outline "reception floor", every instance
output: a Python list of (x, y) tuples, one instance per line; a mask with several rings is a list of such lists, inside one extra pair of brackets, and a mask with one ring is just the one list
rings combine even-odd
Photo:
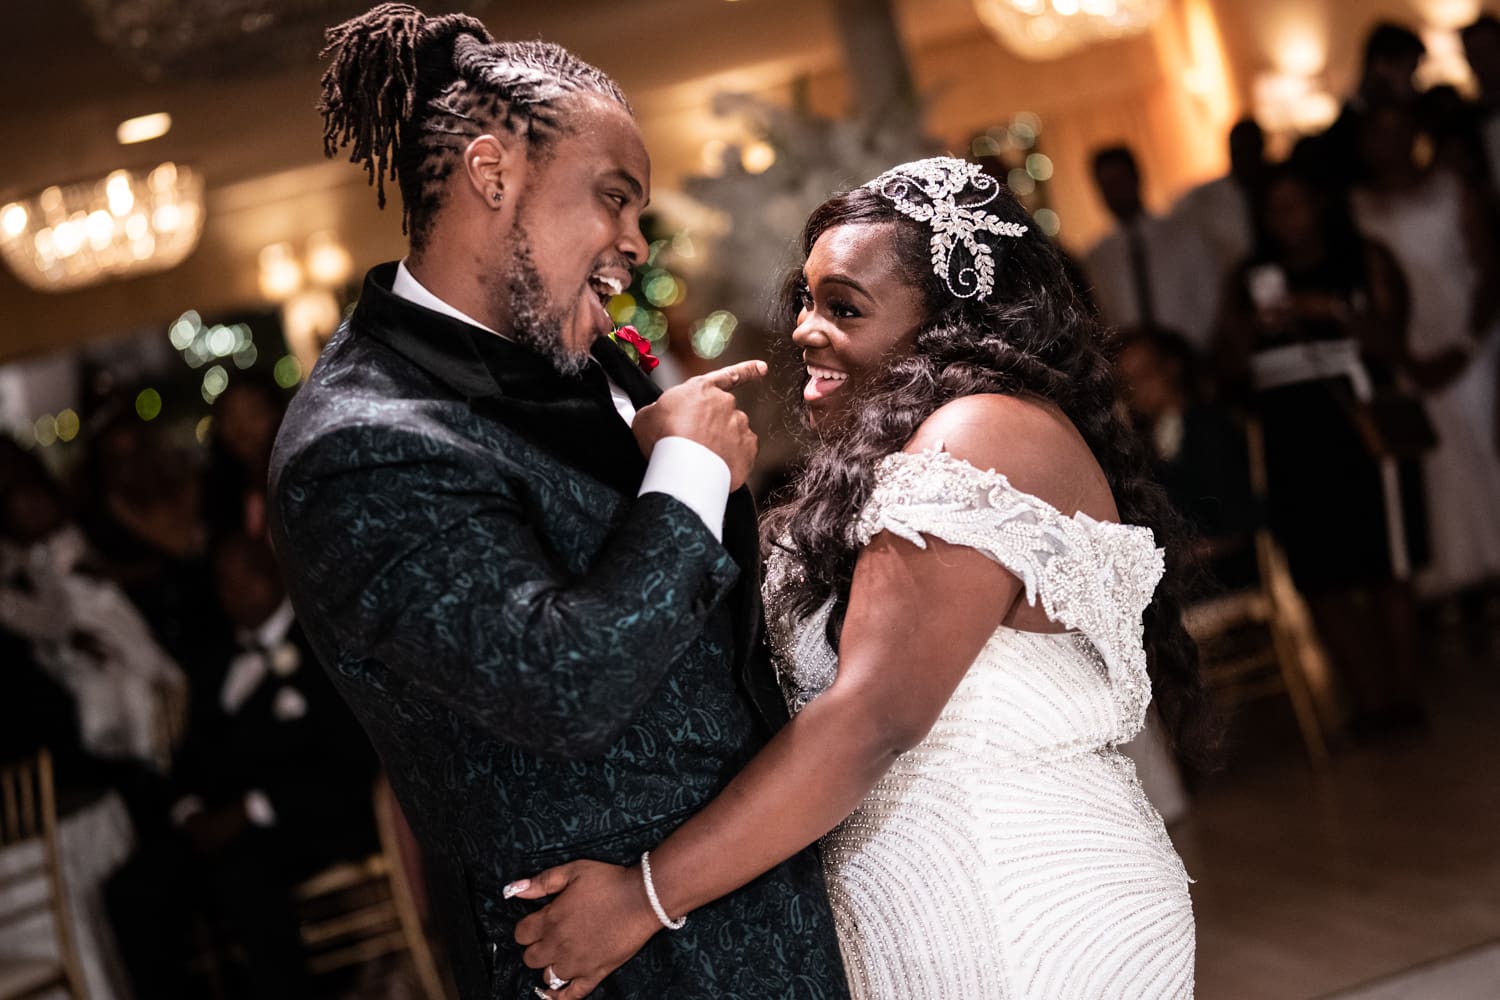
[[(1191, 814), (1170, 831), (1196, 883), (1192, 892), (1198, 923), (1198, 997), (1202, 1000), (1292, 1000), (1323, 997), (1372, 984), (1422, 964), (1456, 965), (1500, 936), (1500, 627), (1481, 629), (1432, 628), (1426, 675), (1432, 721), (1428, 729), (1337, 754), (1328, 770), (1317, 775), (1306, 765), (1289, 711), (1271, 702), (1246, 713), (1234, 726), (1227, 771), (1199, 785)], [(1500, 980), (1489, 993), (1455, 986), (1422, 1000), (1467, 1000), (1468, 996), (1500, 997)]]

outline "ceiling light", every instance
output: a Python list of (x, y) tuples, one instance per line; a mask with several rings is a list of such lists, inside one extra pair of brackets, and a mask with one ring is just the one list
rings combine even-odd
[(166, 134), (172, 126), (172, 120), (170, 114), (163, 112), (127, 119), (119, 124), (116, 134), (119, 144), (133, 144), (156, 139)]

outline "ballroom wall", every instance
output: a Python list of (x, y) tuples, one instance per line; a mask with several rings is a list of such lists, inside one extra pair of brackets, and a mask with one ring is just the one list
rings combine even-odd
[[(1257, 75), (1290, 66), (1336, 95), (1350, 87), (1365, 32), (1380, 17), (1428, 27), (1463, 24), (1479, 10), (1476, 0), (1178, 0), (1150, 34), (1049, 62), (1027, 62), (993, 43), (963, 0), (905, 0), (897, 8), (918, 90), (927, 97), (927, 131), (957, 152), (973, 133), (1025, 109), (1042, 116), (1041, 146), (1057, 165), (1049, 196), (1062, 221), (1061, 240), (1074, 251), (1084, 249), (1108, 224), (1087, 177), (1089, 153), (1102, 144), (1123, 141), (1137, 148), (1145, 166), (1148, 200), (1157, 207), (1224, 168), (1223, 140), (1229, 125), (1251, 100)], [(269, 82), (225, 83), (216, 125), (220, 130), (213, 156), (254, 166), (274, 142), (308, 150), (304, 166), (217, 183), (209, 170), (208, 217), (202, 244), (187, 262), (170, 272), (57, 296), (27, 290), (8, 273), (0, 274), (0, 360), (55, 350), (77, 342), (161, 326), (190, 306), (205, 314), (258, 302), (255, 254), (266, 244), (332, 229), (351, 251), (357, 269), (400, 254), (403, 244), (395, 212), (378, 213), (362, 172), (347, 164), (318, 162), (318, 121), (310, 109), (317, 74), (305, 69)], [(760, 0), (714, 5), (692, 45), (679, 41), (658, 59), (649, 40), (634, 45), (626, 34), (564, 19), (527, 24), (613, 70), (632, 93), (653, 158), (657, 189), (668, 189), (702, 168), (701, 146), (710, 138), (739, 139), (741, 125), (712, 117), (707, 104), (715, 91), (740, 88), (785, 102), (800, 77), (813, 110), (840, 115), (851, 103), (829, 12), (818, 10), (804, 33), (765, 32), (740, 40), (729, 11), (751, 12)], [(17, 178), (40, 176), (22, 165), (68, 170), (71, 138), (80, 127), (104, 128), (120, 107), (102, 92), (92, 115), (24, 124), (35, 140), (13, 167), (0, 166), (0, 197), (15, 196)], [(284, 111), (272, 124), (276, 136), (223, 133), (238, 113), (263, 112), (266, 101)], [(0, 113), (0, 137), (14, 135), (27, 110), (14, 104)], [(780, 17), (797, 5), (770, 0), (764, 8)], [(641, 32), (672, 30), (642, 17)], [(157, 88), (165, 104), (175, 101), (170, 86)]]

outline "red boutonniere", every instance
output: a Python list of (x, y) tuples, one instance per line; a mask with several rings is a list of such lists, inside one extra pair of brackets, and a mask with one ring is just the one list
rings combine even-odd
[(632, 326), (627, 325), (609, 334), (609, 338), (637, 363), (644, 372), (649, 373), (657, 367), (661, 360), (652, 354), (652, 345)]

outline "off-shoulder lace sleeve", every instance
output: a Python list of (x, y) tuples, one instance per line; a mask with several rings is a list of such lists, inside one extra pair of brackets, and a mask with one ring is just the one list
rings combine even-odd
[(941, 450), (916, 453), (889, 454), (878, 466), (873, 494), (853, 526), (857, 542), (862, 545), (884, 530), (925, 549), (925, 535), (979, 550), (1015, 575), (1022, 583), (1028, 604), (1040, 603), (1048, 617), (1087, 636), (1103, 658), (1126, 718), (1142, 722), (1149, 695), (1143, 640), (1143, 614), (1164, 571), (1164, 557), (1149, 528), (1097, 521), (1082, 513), (1068, 517), (1045, 501), (1014, 488), (1003, 474), (979, 469)]

